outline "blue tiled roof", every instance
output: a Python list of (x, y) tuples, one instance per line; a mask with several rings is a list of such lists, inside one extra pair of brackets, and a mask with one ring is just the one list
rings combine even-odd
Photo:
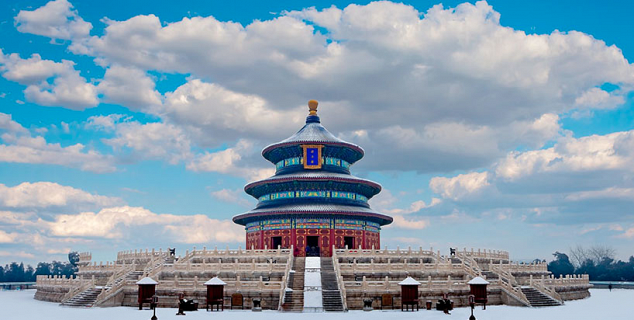
[(321, 124), (318, 116), (308, 116), (305, 125), (297, 133), (286, 139), (268, 146), (263, 149), (262, 154), (267, 160), (275, 162), (277, 159), (271, 159), (271, 153), (281, 148), (309, 143), (322, 144), (333, 147), (339, 147), (349, 149), (355, 155), (351, 155), (350, 163), (352, 163), (362, 158), (364, 153), (363, 149), (358, 145), (350, 143), (338, 138), (331, 133), (324, 127)]
[(376, 193), (380, 192), (381, 188), (381, 185), (375, 182), (357, 177), (349, 174), (345, 174), (322, 171), (302, 171), (294, 173), (281, 175), (277, 175), (261, 180), (250, 183), (245, 186), (245, 191), (249, 192), (248, 190), (256, 186), (264, 184), (292, 180), (329, 180), (363, 184), (370, 186), (376, 189)]
[(286, 215), (309, 214), (344, 215), (354, 216), (359, 215), (365, 217), (370, 217), (376, 219), (382, 225), (391, 223), (393, 220), (391, 217), (384, 215), (369, 208), (357, 206), (340, 205), (332, 204), (289, 204), (291, 205), (286, 205), (268, 208), (254, 209), (234, 217), (233, 221), (240, 224), (245, 224), (247, 219), (253, 217), (259, 217), (265, 215), (288, 214)]

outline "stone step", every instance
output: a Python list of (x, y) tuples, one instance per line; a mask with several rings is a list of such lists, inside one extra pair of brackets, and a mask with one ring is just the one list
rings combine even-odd
[(101, 292), (101, 289), (95, 288), (90, 288), (76, 295), (70, 299), (60, 305), (74, 307), (92, 307), (98, 296)]
[(521, 289), (524, 294), (528, 300), (531, 306), (535, 307), (558, 306), (562, 304), (560, 302), (547, 295), (546, 295), (539, 291), (531, 287), (522, 287)]

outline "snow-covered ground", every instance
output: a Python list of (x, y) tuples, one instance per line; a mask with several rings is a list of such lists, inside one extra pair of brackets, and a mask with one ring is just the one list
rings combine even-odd
[[(591, 290), (592, 297), (584, 300), (567, 302), (563, 307), (533, 308), (527, 308), (503, 306), (489, 306), (484, 312), (480, 306), (476, 308), (475, 315), (478, 320), (547, 320), (551, 319), (564, 320), (600, 320), (604, 319), (629, 320), (634, 319), (634, 290), (619, 289), (611, 291), (600, 289)], [(119, 320), (138, 319), (149, 320), (153, 314), (151, 310), (140, 310), (130, 307), (100, 308), (80, 309), (76, 308), (60, 307), (58, 304), (33, 300), (34, 290), (24, 291), (0, 291), (0, 320), (31, 320), (52, 319), (75, 320)], [(213, 319), (240, 320), (244, 319), (251, 320), (323, 320), (324, 313), (307, 313), (303, 314), (291, 313), (281, 313), (274, 311), (264, 311), (260, 313), (248, 311), (229, 311), (211, 314), (205, 311), (187, 312), (186, 316), (175, 316), (177, 309), (157, 309), (157, 316), (159, 320)], [(351, 320), (355, 319), (374, 320), (390, 319), (407, 320), (442, 320), (456, 319), (467, 320), (470, 314), (469, 308), (458, 308), (449, 315), (445, 315), (441, 312), (422, 310), (418, 312), (380, 311), (365, 312), (361, 311), (351, 311), (347, 313), (327, 313), (328, 320)]]

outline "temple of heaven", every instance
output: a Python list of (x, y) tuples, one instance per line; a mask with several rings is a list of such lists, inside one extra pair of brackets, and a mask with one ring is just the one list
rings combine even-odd
[(364, 154), (363, 148), (337, 138), (323, 127), (317, 114), (317, 101), (311, 99), (305, 126), (292, 136), (280, 142), (267, 146), (262, 152), (263, 157), (277, 167), (275, 175), (266, 179), (250, 183), (245, 186), (245, 192), (257, 199), (258, 203), (254, 209), (233, 218), (235, 223), (245, 226), (246, 232), (246, 247), (250, 249), (280, 248), (289, 248), (293, 246), (295, 256), (332, 256), (332, 248), (360, 248), (365, 249), (380, 248), (380, 227), (391, 223), (393, 219), (371, 209), (367, 201), (380, 192), (382, 187), (377, 183), (350, 175), (350, 166), (362, 158)]

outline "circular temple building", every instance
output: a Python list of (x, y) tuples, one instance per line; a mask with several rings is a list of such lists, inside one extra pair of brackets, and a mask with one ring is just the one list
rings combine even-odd
[(393, 219), (371, 209), (367, 201), (380, 192), (382, 187), (377, 183), (350, 175), (350, 166), (360, 160), (364, 154), (363, 148), (337, 138), (323, 127), (317, 114), (317, 101), (311, 100), (305, 126), (294, 135), (280, 142), (268, 146), (262, 152), (263, 157), (276, 166), (276, 175), (266, 179), (250, 183), (245, 186), (245, 192), (259, 200), (256, 208), (232, 218), (235, 223), (245, 226), (246, 232), (246, 247), (250, 249), (280, 248), (288, 248), (294, 246), (294, 256), (332, 256), (332, 248), (359, 248), (368, 249), (380, 247), (380, 227), (391, 223)]

